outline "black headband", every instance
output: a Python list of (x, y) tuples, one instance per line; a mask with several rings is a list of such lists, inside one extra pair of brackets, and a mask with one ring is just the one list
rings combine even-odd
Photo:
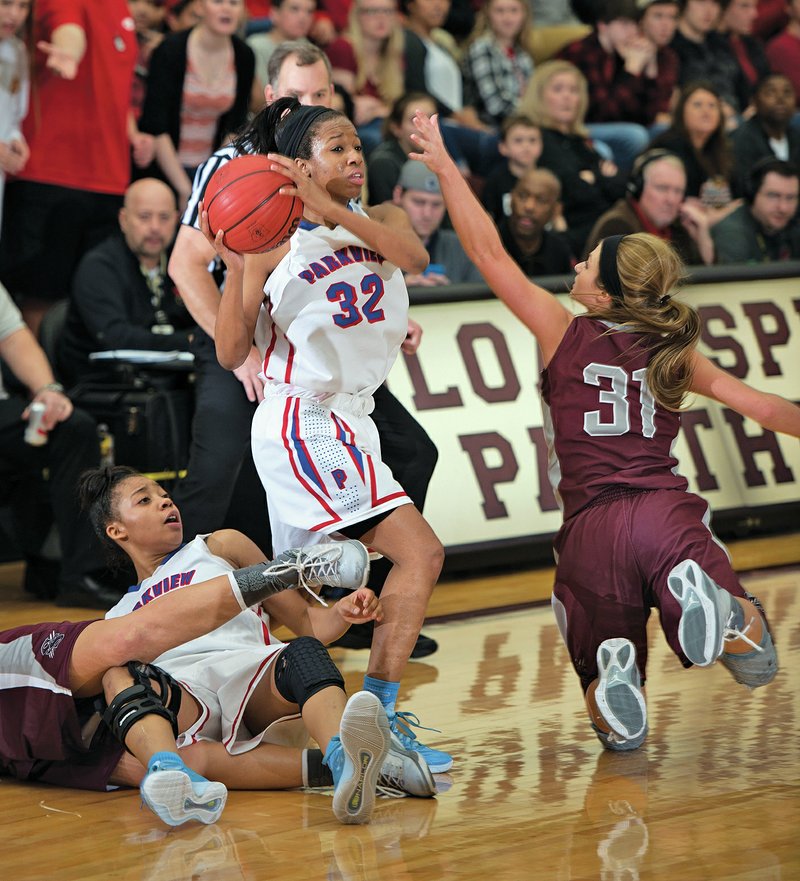
[(297, 158), (297, 151), (309, 128), (320, 115), (332, 112), (330, 108), (319, 106), (298, 105), (282, 118), (276, 132), (275, 141), (280, 153), (292, 159)]
[(623, 293), (617, 267), (617, 253), (619, 246), (625, 235), (615, 235), (604, 239), (601, 247), (599, 263), (599, 276), (604, 288), (614, 300), (623, 301)]

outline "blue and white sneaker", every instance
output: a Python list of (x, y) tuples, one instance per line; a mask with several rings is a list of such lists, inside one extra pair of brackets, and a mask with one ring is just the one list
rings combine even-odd
[(371, 693), (360, 691), (351, 696), (346, 705), (341, 719), (339, 735), (332, 737), (322, 762), (331, 769), (334, 780), (333, 812), (339, 821), (346, 824), (361, 824), (369, 822), (375, 802), (378, 779), (390, 747), (390, 731), (387, 716), (379, 699)]
[(452, 767), (453, 759), (451, 755), (443, 751), (422, 744), (417, 738), (416, 734), (412, 731), (412, 727), (438, 732), (438, 729), (422, 726), (417, 716), (408, 712), (396, 712), (389, 714), (389, 722), (393, 734), (404, 748), (418, 752), (424, 759), (428, 767), (432, 773), (444, 773)]
[(221, 815), (227, 799), (227, 789), (222, 783), (210, 781), (188, 768), (175, 753), (162, 752), (154, 755), (148, 765), (148, 770), (140, 786), (141, 799), (157, 816), (170, 826), (178, 826), (190, 820), (197, 820), (205, 824), (215, 823)]

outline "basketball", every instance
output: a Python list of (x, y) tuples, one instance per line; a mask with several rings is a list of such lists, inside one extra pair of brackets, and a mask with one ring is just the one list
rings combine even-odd
[(302, 216), (303, 204), (299, 198), (280, 194), (280, 188), (293, 183), (288, 177), (270, 169), (271, 161), (264, 155), (247, 155), (231, 159), (213, 174), (205, 191), (204, 204), (212, 234), (216, 235), (221, 228), (224, 233), (224, 243), (228, 248), (241, 253), (263, 253), (281, 245), (293, 234)]

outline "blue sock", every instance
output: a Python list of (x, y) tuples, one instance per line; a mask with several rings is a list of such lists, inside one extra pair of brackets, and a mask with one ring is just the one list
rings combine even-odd
[(400, 683), (381, 680), (368, 676), (364, 676), (364, 690), (373, 694), (378, 697), (387, 713), (388, 714), (394, 713), (399, 690)]
[(177, 765), (181, 766), (185, 765), (180, 757), (176, 752), (168, 751), (163, 751), (154, 754), (150, 759), (148, 763), (148, 771), (152, 770), (153, 766), (157, 763), (161, 764), (165, 764), (173, 767)]

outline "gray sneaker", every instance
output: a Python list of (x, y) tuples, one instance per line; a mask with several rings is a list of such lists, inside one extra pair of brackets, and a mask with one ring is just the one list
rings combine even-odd
[(726, 667), (737, 682), (753, 689), (770, 683), (775, 677), (778, 671), (777, 653), (769, 633), (764, 623), (760, 645), (751, 652), (735, 654), (723, 652), (719, 661)]
[(318, 600), (322, 601), (315, 591), (324, 585), (352, 590), (357, 590), (365, 585), (370, 572), (369, 552), (363, 544), (356, 540), (336, 541), (287, 550), (277, 556), (274, 563), (287, 565), (298, 572), (298, 583)]
[(599, 676), (598, 685), (594, 694), (598, 709), (613, 733), (624, 741), (634, 741), (644, 734), (647, 724), (646, 704), (641, 689), (641, 679), (636, 663), (635, 647), (630, 640), (623, 638), (614, 638), (603, 641), (596, 652)]
[(403, 797), (407, 795), (423, 798), (433, 797), (436, 793), (436, 786), (429, 767), (419, 752), (405, 748), (394, 733), (392, 732), (389, 751), (383, 763), (378, 780), (378, 793), (390, 797)]
[[(744, 629), (744, 611), (733, 595), (718, 586), (694, 560), (685, 560), (672, 569), (667, 580), (669, 590), (680, 604), (682, 611), (678, 629), (678, 638), (685, 655), (693, 664), (703, 667), (712, 665), (723, 653), (725, 641), (742, 638), (749, 642)], [(753, 645), (755, 650), (760, 651), (760, 647)]]

